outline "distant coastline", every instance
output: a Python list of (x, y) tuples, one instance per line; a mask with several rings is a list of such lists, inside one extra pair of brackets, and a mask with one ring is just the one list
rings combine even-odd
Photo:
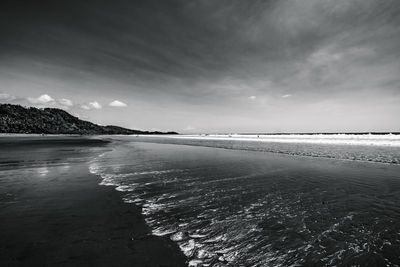
[(77, 117), (70, 114), (64, 110), (55, 108), (47, 108), (41, 109), (33, 107), (27, 108), (19, 105), (7, 104), (0, 104), (0, 133), (13, 134), (58, 134), (81, 135), (117, 135), (121, 134), (126, 135), (140, 135), (179, 134), (175, 132), (145, 131), (129, 129), (113, 125), (101, 126), (88, 121), (81, 120)]

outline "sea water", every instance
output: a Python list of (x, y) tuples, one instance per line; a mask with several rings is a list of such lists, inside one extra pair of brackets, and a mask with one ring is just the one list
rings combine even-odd
[(187, 257), (189, 266), (395, 266), (400, 265), (400, 151), (396, 145), (371, 143), (293, 142), (275, 142), (252, 140), (231, 140), (229, 136), (213, 138), (207, 137), (115, 137), (111, 149), (91, 161), (89, 170), (102, 177), (101, 185), (113, 185), (122, 193), (126, 202), (141, 206), (143, 214), (154, 235), (164, 236), (176, 242)]

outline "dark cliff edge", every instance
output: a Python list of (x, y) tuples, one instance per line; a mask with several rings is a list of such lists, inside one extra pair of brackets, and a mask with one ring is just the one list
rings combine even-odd
[(128, 135), (137, 134), (178, 134), (175, 132), (160, 132), (156, 131), (152, 132), (148, 131), (133, 130), (111, 125), (105, 126), (101, 126), (78, 118), (61, 109), (53, 108), (48, 108), (40, 109), (32, 107), (25, 108), (25, 107), (19, 105), (5, 104), (0, 104), (0, 133), (13, 133), (36, 134), (69, 134), (92, 135), (105, 135), (124, 134)]

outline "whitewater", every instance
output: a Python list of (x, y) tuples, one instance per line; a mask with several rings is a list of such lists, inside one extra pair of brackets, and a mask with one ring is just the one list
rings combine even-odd
[(394, 134), (388, 133), (390, 134), (211, 134), (189, 135), (185, 135), (169, 136), (169, 138), (206, 140), (224, 140), (260, 142), (292, 143), (326, 144), (347, 145), (361, 145), (384, 146), (400, 147), (400, 134)]

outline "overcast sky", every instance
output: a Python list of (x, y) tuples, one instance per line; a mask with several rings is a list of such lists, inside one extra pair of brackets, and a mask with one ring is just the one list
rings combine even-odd
[(102, 124), (112, 124), (138, 129), (174, 130), (180, 132), (283, 132), (400, 131), (400, 1), (360, 0), (313, 0), (249, 1), (237, 0), (127, 1), (75, 1), (6, 1), (0, 9), (0, 102), (42, 107), (48, 106), (62, 108), (81, 118)]

